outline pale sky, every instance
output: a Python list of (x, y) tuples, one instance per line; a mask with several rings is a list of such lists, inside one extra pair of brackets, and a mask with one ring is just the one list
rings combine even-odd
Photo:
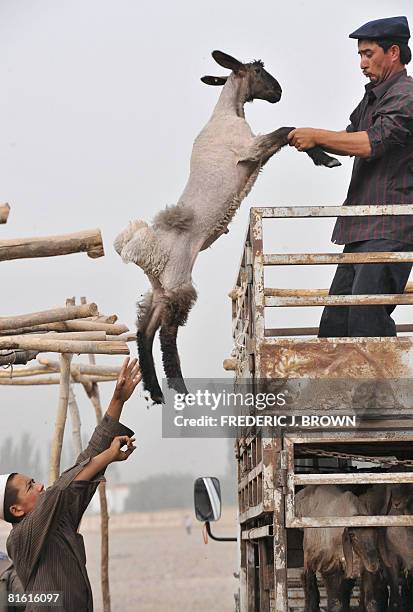
[[(182, 0), (155, 3), (144, 0), (0, 0), (0, 201), (11, 203), (9, 223), (0, 227), (1, 238), (49, 235), (100, 227), (107, 256), (95, 261), (81, 254), (55, 258), (1, 263), (1, 315), (23, 314), (64, 304), (66, 297), (86, 295), (106, 313), (115, 313), (134, 330), (137, 298), (149, 288), (143, 272), (132, 264), (124, 265), (112, 247), (114, 237), (131, 219), (140, 218), (150, 221), (158, 210), (177, 201), (185, 185), (193, 140), (211, 114), (220, 90), (200, 83), (203, 74), (226, 74), (210, 57), (212, 49), (220, 49), (244, 61), (260, 58), (283, 87), (283, 99), (275, 106), (259, 100), (246, 108), (246, 116), (254, 132), (266, 133), (284, 125), (344, 129), (349, 115), (362, 96), (365, 80), (359, 68), (356, 43), (347, 35), (367, 20), (409, 13), (411, 2), (375, 0), (336, 2), (325, 0), (251, 3), (240, 0), (193, 2)], [(179, 343), (183, 372), (188, 377), (223, 377), (222, 362), (231, 352), (231, 306), (227, 295), (236, 277), (251, 205), (339, 205), (345, 198), (352, 162), (342, 157), (343, 167), (336, 169), (315, 168), (307, 156), (286, 148), (270, 161), (230, 227), (230, 233), (198, 257), (193, 276), (199, 297), (185, 329), (180, 332)], [(139, 480), (155, 473), (176, 471), (208, 476), (224, 472), (227, 448), (224, 440), (165, 440), (161, 438), (160, 407), (148, 408), (138, 394), (126, 407), (124, 421), (136, 431), (139, 449), (128, 464), (120, 467), (126, 479)], [(0, 387), (2, 417), (1, 438), (27, 429), (46, 450), (53, 431), (58, 387), (12, 388)], [(337, 251), (330, 241), (333, 220), (294, 220), (267, 223), (267, 252)], [(269, 285), (291, 287), (328, 287), (334, 268), (326, 267), (274, 269), (268, 277)], [(318, 324), (319, 309), (271, 312), (269, 325)], [(85, 434), (92, 430), (94, 414), (79, 388), (78, 394)], [(397, 321), (407, 321), (406, 308), (398, 308)], [(108, 401), (111, 384), (105, 384), (103, 398)], [(108, 363), (109, 357), (98, 357), (98, 363)], [(157, 352), (159, 377), (162, 372)]]

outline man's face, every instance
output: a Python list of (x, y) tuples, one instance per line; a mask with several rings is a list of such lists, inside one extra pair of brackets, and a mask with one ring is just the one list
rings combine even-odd
[(31, 477), (21, 474), (16, 474), (12, 479), (10, 484), (18, 491), (16, 502), (10, 508), (11, 512), (18, 518), (22, 517), (33, 510), (39, 496), (44, 489), (44, 485), (36, 482)]
[(399, 52), (398, 47), (394, 45), (385, 52), (376, 42), (367, 40), (360, 40), (358, 43), (358, 51), (360, 58), (360, 67), (364, 75), (368, 77), (372, 83), (377, 84), (384, 81), (393, 74), (395, 70), (400, 66), (399, 57)]

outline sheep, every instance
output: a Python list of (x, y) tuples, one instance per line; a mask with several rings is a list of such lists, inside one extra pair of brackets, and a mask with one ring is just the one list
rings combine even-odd
[[(380, 556), (385, 567), (390, 588), (389, 612), (411, 612), (413, 608), (413, 595), (411, 585), (411, 572), (413, 568), (413, 527), (386, 527), (383, 531), (383, 536), (379, 541)], [(388, 502), (386, 515), (413, 515), (413, 484), (405, 483), (397, 485), (388, 485), (386, 489)]]
[[(197, 297), (191, 276), (193, 267), (199, 252), (209, 247), (222, 235), (228, 232), (227, 228), (241, 203), (253, 186), (261, 169), (272, 156), (288, 143), (287, 136), (293, 127), (282, 127), (268, 134), (255, 136), (245, 119), (244, 104), (258, 98), (274, 104), (280, 100), (282, 90), (277, 80), (266, 71), (261, 61), (243, 63), (221, 51), (213, 51), (212, 56), (219, 65), (232, 71), (229, 77), (204, 76), (201, 80), (208, 85), (224, 87), (209, 121), (195, 140), (191, 158), (189, 180), (177, 204), (158, 213), (151, 226), (140, 220), (133, 221), (115, 240), (114, 247), (125, 263), (133, 262), (143, 269), (151, 284), (151, 290), (138, 306), (137, 337), (139, 356), (144, 385), (154, 403), (161, 403), (163, 398), (156, 374), (152, 352), (154, 336), (159, 327), (163, 364), (169, 387), (186, 394), (176, 342), (178, 328), (186, 323), (189, 312)], [(341, 164), (317, 147), (306, 151), (316, 165), (331, 167)]]
[[(321, 573), (326, 587), (328, 612), (348, 612), (352, 588), (354, 584), (354, 577), (362, 576), (361, 599), (361, 609), (367, 612), (385, 612), (385, 605), (383, 588), (379, 573), (380, 567), (380, 559), (378, 553), (378, 531), (374, 528), (305, 528), (303, 542), (304, 558), (303, 586), (305, 594), (305, 612), (319, 612), (319, 596), (315, 577), (317, 571)], [(349, 491), (342, 491), (338, 486), (328, 485), (323, 486), (307, 486), (296, 494), (296, 516), (354, 516), (367, 514), (367, 507), (358, 497)], [(356, 554), (356, 563), (353, 562), (353, 550)]]

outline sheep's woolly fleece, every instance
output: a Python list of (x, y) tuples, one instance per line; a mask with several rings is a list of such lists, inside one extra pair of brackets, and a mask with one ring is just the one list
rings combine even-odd
[(141, 267), (146, 274), (158, 278), (164, 269), (169, 257), (169, 253), (161, 244), (152, 228), (146, 222), (139, 220), (135, 220), (115, 239), (114, 246), (117, 253), (121, 256), (124, 263), (132, 262)]

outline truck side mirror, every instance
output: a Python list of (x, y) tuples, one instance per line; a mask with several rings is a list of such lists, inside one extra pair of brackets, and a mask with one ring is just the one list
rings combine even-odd
[(218, 479), (214, 477), (199, 477), (194, 484), (194, 498), (195, 512), (197, 520), (204, 522), (206, 521), (210, 522), (219, 520), (221, 513), (221, 496), (220, 483)]

